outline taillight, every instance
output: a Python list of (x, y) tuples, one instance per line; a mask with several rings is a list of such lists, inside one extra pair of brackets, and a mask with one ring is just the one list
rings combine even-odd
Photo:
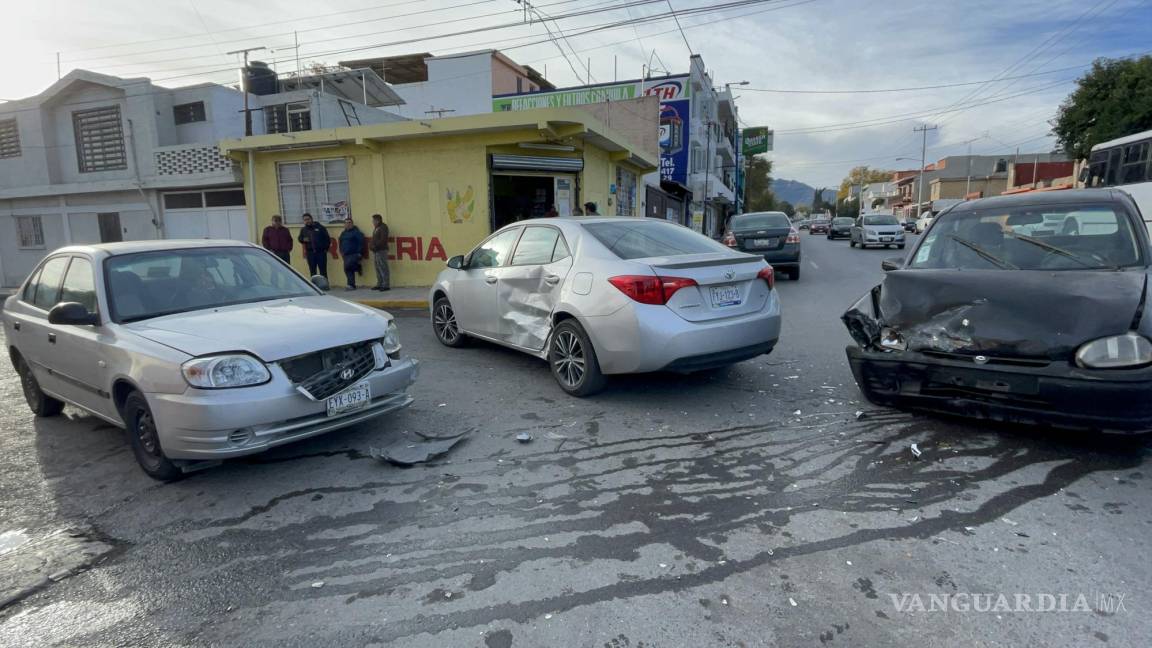
[(799, 243), (800, 241), (799, 234), (797, 230), (793, 228), (790, 231), (786, 239), (786, 244)]
[(690, 278), (668, 277), (661, 277), (646, 275), (624, 275), (609, 278), (608, 281), (619, 290), (632, 299), (640, 303), (655, 305), (665, 305), (679, 289), (698, 285), (696, 281)]
[(722, 242), (723, 244), (730, 247), (737, 247), (737, 242), (733, 232), (729, 232), (724, 235)]
[(761, 269), (757, 274), (757, 278), (765, 281), (771, 291), (774, 287), (774, 268), (769, 265)]

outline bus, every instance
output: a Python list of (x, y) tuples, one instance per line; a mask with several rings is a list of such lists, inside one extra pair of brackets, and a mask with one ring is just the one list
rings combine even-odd
[(1117, 187), (1130, 194), (1139, 207), (1146, 222), (1152, 220), (1152, 129), (1098, 144), (1093, 147), (1087, 165), (1081, 173), (1080, 179), (1085, 187)]

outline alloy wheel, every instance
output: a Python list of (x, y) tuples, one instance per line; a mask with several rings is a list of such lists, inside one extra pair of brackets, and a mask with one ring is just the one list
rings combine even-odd
[(452, 344), (459, 338), (460, 334), (456, 319), (452, 308), (447, 304), (441, 304), (436, 307), (433, 317), (433, 325), (436, 333), (442, 341), (448, 344)]
[(554, 342), (553, 361), (557, 376), (567, 387), (574, 388), (580, 385), (586, 372), (584, 349), (578, 336), (571, 331), (565, 330), (558, 333)]

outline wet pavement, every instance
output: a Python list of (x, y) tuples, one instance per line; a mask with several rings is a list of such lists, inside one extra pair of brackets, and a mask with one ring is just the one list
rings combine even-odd
[[(882, 276), (879, 261), (897, 250), (850, 250), (845, 242), (804, 235), (804, 279), (778, 283), (786, 314), (782, 342), (773, 354), (716, 373), (617, 377), (602, 395), (582, 400), (565, 397), (540, 361), (492, 346), (447, 349), (436, 343), (422, 313), (399, 315), (404, 350), (424, 361), (414, 406), (401, 414), (198, 473), (177, 484), (159, 485), (138, 471), (118, 429), (69, 408), (60, 419), (32, 420), (10, 366), (0, 370), (0, 535), (0, 567), (34, 541), (71, 528), (113, 548), (0, 611), (0, 646), (366, 646), (756, 646), (1143, 645), (1151, 633), (1147, 616), (1151, 509), (1148, 439), (1116, 439), (983, 424), (879, 409), (861, 403), (842, 352), (849, 339), (837, 316)], [(444, 456), (409, 468), (379, 462), (369, 452), (402, 438), (441, 437), (464, 431), (469, 436)], [(1017, 608), (1016, 595), (1066, 597), (1065, 611), (917, 610), (914, 603), (1003, 594)], [(1090, 609), (1071, 609), (1082, 594)]]

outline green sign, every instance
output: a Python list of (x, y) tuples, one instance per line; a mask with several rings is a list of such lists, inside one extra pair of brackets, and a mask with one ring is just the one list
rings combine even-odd
[(773, 149), (774, 131), (766, 127), (752, 127), (743, 129), (742, 134), (742, 154), (746, 156), (769, 152)]
[(559, 108), (614, 101), (635, 99), (644, 96), (657, 96), (662, 103), (677, 100), (690, 98), (691, 91), (687, 76), (650, 79), (583, 87), (547, 92), (535, 92), (501, 96), (493, 99), (493, 112), (525, 110), (540, 108)]

